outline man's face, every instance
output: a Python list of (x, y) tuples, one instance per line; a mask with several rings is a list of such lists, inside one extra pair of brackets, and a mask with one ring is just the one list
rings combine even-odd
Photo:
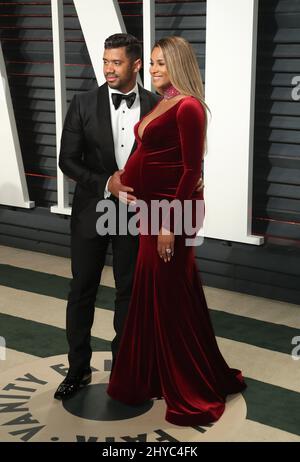
[(119, 47), (121, 48), (106, 49), (104, 50), (103, 61), (103, 70), (105, 78), (110, 88), (119, 90), (124, 93), (128, 92), (135, 86), (137, 74), (140, 69), (141, 65), (141, 59), (134, 61), (127, 56), (125, 47)]

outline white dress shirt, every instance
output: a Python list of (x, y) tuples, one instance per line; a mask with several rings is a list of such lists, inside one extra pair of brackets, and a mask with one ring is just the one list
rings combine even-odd
[[(140, 99), (139, 95), (138, 84), (136, 83), (135, 87), (125, 95), (135, 92), (136, 96), (135, 100), (131, 108), (128, 108), (125, 100), (123, 99), (118, 109), (115, 109), (112, 99), (112, 93), (123, 93), (115, 89), (108, 88), (112, 130), (116, 162), (119, 169), (123, 169), (127, 161), (133, 146), (135, 140), (134, 131), (134, 127), (140, 118)], [(111, 193), (109, 192), (107, 187), (111, 176), (107, 182), (104, 193), (104, 198), (109, 197)]]

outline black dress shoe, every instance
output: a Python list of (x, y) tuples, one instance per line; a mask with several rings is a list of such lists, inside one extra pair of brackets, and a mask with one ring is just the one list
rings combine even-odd
[(71, 397), (81, 388), (89, 384), (91, 381), (92, 374), (90, 369), (83, 372), (83, 374), (75, 376), (68, 375), (59, 386), (54, 394), (54, 398), (58, 400), (63, 400), (67, 399)]

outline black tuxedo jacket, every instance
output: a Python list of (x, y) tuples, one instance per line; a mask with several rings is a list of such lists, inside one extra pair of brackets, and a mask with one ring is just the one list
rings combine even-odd
[[(96, 220), (100, 214), (96, 212), (96, 206), (99, 200), (104, 199), (104, 191), (108, 178), (119, 169), (116, 163), (110, 113), (108, 85), (105, 84), (94, 90), (75, 95), (70, 104), (65, 120), (61, 140), (61, 146), (59, 160), (59, 166), (63, 173), (77, 182), (74, 195), (72, 208), (71, 227), (72, 232), (77, 232), (87, 238), (96, 236)], [(150, 111), (159, 100), (158, 96), (138, 86), (139, 90), (141, 111), (140, 118)], [(131, 155), (136, 147), (136, 142), (132, 148)]]

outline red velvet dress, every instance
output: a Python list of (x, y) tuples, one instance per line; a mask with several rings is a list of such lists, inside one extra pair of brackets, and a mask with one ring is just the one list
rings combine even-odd
[[(175, 237), (174, 257), (167, 264), (159, 256), (157, 250), (157, 236), (139, 234), (139, 248), (130, 307), (114, 368), (112, 372), (107, 391), (112, 398), (130, 405), (136, 405), (155, 397), (164, 397), (167, 407), (166, 420), (177, 425), (204, 425), (217, 420), (224, 412), (226, 395), (242, 391), (246, 386), (239, 370), (229, 368), (220, 352), (216, 341), (195, 259), (194, 247), (185, 246), (185, 235)], [(200, 102), (192, 97), (185, 97), (164, 113), (151, 121), (146, 126), (141, 140), (138, 134), (139, 121), (134, 130), (138, 143), (137, 149), (128, 160), (122, 178), (122, 183), (133, 188), (136, 197), (150, 203), (150, 199), (202, 199), (202, 193), (194, 193), (195, 187), (201, 175), (205, 114)]]

